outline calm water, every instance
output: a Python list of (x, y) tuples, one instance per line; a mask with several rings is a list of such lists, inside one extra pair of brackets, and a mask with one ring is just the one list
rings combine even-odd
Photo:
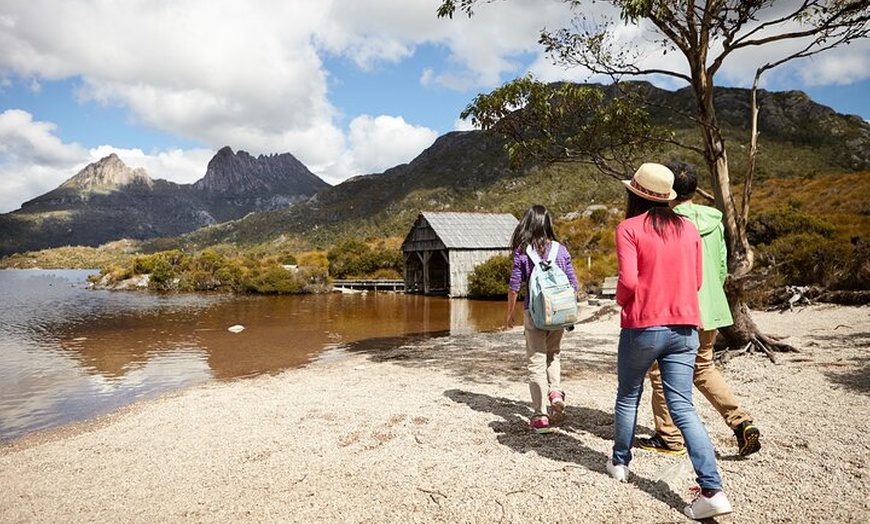
[[(386, 350), (411, 338), (490, 331), (498, 328), (504, 319), (505, 303), (383, 293), (258, 297), (195, 295), (158, 296), (150, 293), (88, 290), (85, 278), (94, 271), (66, 270), (0, 270), (0, 441), (8, 441), (37, 431), (95, 417), (145, 398), (197, 384), (279, 372), (322, 358), (339, 358), (349, 349)], [(233, 324), (246, 327), (240, 334), (227, 331)]]

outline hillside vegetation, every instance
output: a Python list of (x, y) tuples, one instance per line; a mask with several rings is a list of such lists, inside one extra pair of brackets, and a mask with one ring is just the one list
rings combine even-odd
[[(764, 180), (754, 187), (749, 232), (755, 236), (757, 284), (748, 302), (754, 306), (769, 305), (783, 299), (782, 292), (787, 285), (818, 286), (833, 289), (870, 290), (870, 197), (870, 171), (809, 176), (794, 175)], [(198, 275), (186, 275), (174, 289), (249, 292), (309, 292), (322, 290), (328, 276), (341, 278), (351, 276), (398, 278), (401, 274), (400, 243), (422, 208), (406, 210), (382, 225), (379, 235), (372, 222), (344, 223), (332, 232), (333, 243), (316, 246), (304, 235), (278, 232), (269, 240), (255, 244), (205, 243), (187, 251), (187, 259), (177, 268), (197, 267)], [(591, 172), (582, 177), (575, 166), (553, 166), (502, 182), (488, 191), (453, 198), (443, 209), (505, 211), (518, 215), (532, 203), (543, 202), (553, 211), (560, 240), (572, 251), (577, 274), (586, 293), (598, 293), (604, 278), (617, 273), (613, 229), (622, 218), (624, 191), (619, 183)], [(100, 268), (116, 280), (132, 277), (148, 257), (164, 258), (175, 249), (177, 238), (143, 244), (129, 241), (111, 243), (98, 248), (68, 247), (16, 255), (2, 259), (3, 268)], [(215, 253), (224, 263), (224, 274), (245, 275), (220, 287), (202, 274), (201, 255), (213, 261)], [(289, 262), (307, 266), (305, 276), (317, 285), (307, 285), (295, 276), (274, 270)], [(377, 252), (391, 254), (379, 262), (371, 262)], [(167, 281), (166, 277), (151, 284), (156, 290)], [(268, 229), (268, 221), (259, 216), (261, 228)], [(452, 190), (444, 188), (441, 195), (449, 195)], [(587, 210), (590, 206), (599, 204), (605, 207)], [(420, 199), (416, 193), (408, 198)]]
[[(12, 255), (0, 260), (0, 267), (72, 267), (103, 268), (107, 274), (130, 275), (134, 258), (180, 252), (179, 269), (206, 253), (218, 256), (231, 268), (244, 267), (253, 274), (266, 274), (290, 260), (311, 260), (331, 278), (350, 267), (355, 276), (401, 275), (400, 244), (420, 212), (440, 210), (506, 212), (518, 217), (532, 204), (544, 204), (552, 211), (560, 238), (574, 253), (576, 269), (587, 292), (597, 292), (604, 278), (617, 272), (612, 230), (622, 217), (625, 191), (620, 183), (583, 164), (531, 165), (510, 169), (502, 138), (478, 131), (448, 132), (408, 164), (398, 165), (382, 173), (356, 177), (322, 191), (306, 201), (202, 228), (185, 235), (109, 244), (96, 248), (71, 247)], [(797, 92), (761, 93), (761, 130), (747, 233), (757, 252), (753, 301), (766, 302), (773, 289), (793, 285), (867, 291), (870, 287), (867, 241), (870, 236), (870, 126), (856, 117), (840, 115)], [(745, 90), (726, 89), (716, 94), (729, 150), (729, 167), (735, 196), (742, 195), (746, 160), (748, 100)], [(659, 123), (673, 130), (676, 140), (698, 148), (700, 144), (693, 124), (662, 113), (650, 115)], [(673, 146), (649, 160), (663, 162), (674, 157), (694, 163), (701, 174), (700, 188), (710, 191), (703, 158), (690, 150)], [(686, 91), (668, 92), (648, 86), (652, 101), (677, 108), (692, 102)], [(236, 290), (271, 289), (242, 279), (227, 287)], [(392, 255), (381, 260), (373, 254), (384, 251)], [(300, 289), (298, 284), (290, 282), (281, 289)]]

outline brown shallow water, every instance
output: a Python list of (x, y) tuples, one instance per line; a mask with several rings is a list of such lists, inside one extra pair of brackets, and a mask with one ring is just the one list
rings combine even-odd
[[(387, 293), (371, 293), (352, 295), (334, 293), (325, 295), (264, 297), (242, 297), (178, 315), (156, 311), (133, 318), (121, 316), (104, 319), (97, 323), (75, 326), (64, 333), (60, 343), (90, 371), (109, 377), (118, 377), (164, 353), (195, 348), (201, 351), (211, 373), (218, 379), (231, 379), (278, 372), (304, 364), (325, 354), (343, 350), (389, 348), (412, 338), (494, 330), (504, 321), (504, 303), (439, 298)], [(242, 332), (234, 333), (229, 330), (230, 326), (243, 326)]]
[[(145, 293), (97, 291), (86, 289), (84, 278), (89, 272), (53, 271), (0, 271), (0, 403), (0, 440), (13, 439), (40, 430), (95, 417), (144, 398), (214, 380), (228, 380), (276, 373), (320, 359), (339, 358), (348, 351), (389, 349), (415, 338), (490, 331), (501, 327), (505, 303), (386, 293), (305, 295), (301, 296), (157, 296)], [(241, 333), (230, 332), (230, 326), (243, 326)]]

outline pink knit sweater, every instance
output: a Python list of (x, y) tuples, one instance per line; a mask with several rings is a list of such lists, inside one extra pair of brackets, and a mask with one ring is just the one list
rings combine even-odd
[(650, 224), (645, 224), (647, 213), (621, 221), (616, 230), (616, 243), (618, 262), (618, 280), (616, 292), (616, 301), (621, 307), (621, 328), (638, 328), (669, 325), (700, 325), (698, 293), (702, 283), (702, 261), (701, 240), (696, 227), (688, 220), (683, 220), (684, 227), (680, 237), (674, 231), (665, 239), (656, 234)]

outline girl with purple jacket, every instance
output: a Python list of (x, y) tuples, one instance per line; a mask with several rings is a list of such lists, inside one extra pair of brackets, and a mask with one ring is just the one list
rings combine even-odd
[[(564, 329), (542, 330), (535, 327), (529, 312), (529, 298), (526, 292), (523, 305), (523, 323), (526, 348), (526, 360), (533, 413), (529, 428), (538, 433), (550, 432), (550, 422), (560, 422), (564, 417), (565, 395), (561, 388), (560, 345)], [(513, 254), (513, 263), (509, 285), (507, 315), (505, 325), (509, 329), (514, 327), (515, 317), (514, 313), (520, 289), (523, 283), (528, 283), (534, 264), (526, 252), (526, 247), (531, 246), (543, 260), (547, 259), (554, 242), (558, 242), (553, 229), (551, 215), (543, 205), (533, 205), (526, 212), (513, 232), (510, 248)], [(558, 248), (556, 263), (565, 273), (576, 293), (579, 287), (570, 254), (562, 244), (557, 244)], [(545, 409), (545, 394), (550, 408)]]

